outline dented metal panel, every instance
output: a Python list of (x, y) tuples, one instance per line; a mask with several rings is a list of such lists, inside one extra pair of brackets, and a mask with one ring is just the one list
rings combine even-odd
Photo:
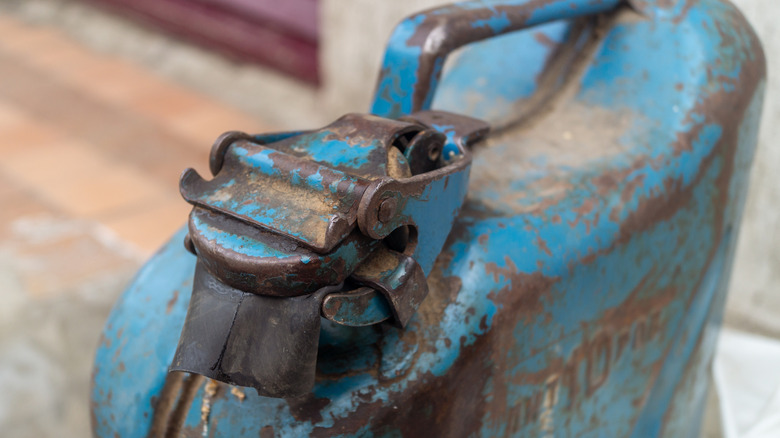
[[(413, 16), (401, 25), (391, 40), (374, 107), (376, 114), (395, 117), (431, 107), (487, 120), (495, 127), (488, 139), (475, 147), (466, 200), (428, 277), (428, 295), (403, 330), (387, 324), (350, 328), (322, 318), (315, 387), (310, 394), (286, 400), (258, 396), (255, 391), (166, 372), (175, 351), (192, 285), (195, 258), (181, 247), (182, 231), (145, 266), (112, 313), (96, 358), (92, 412), (96, 436), (143, 436), (182, 426), (185, 435), (217, 436), (697, 436), (708, 370), (721, 313), (755, 145), (765, 82), (765, 59), (757, 38), (738, 11), (723, 0), (635, 1), (631, 3), (572, 1), (501, 2), (530, 16), (523, 25), (610, 11), (599, 17), (555, 23), (469, 45), (438, 77), (438, 67), (417, 69), (421, 50), (413, 36), (438, 14), (464, 13), (489, 37), (495, 28), (482, 20), (500, 20), (501, 8), (483, 10), (480, 3)], [(428, 71), (425, 86), (416, 71)]]

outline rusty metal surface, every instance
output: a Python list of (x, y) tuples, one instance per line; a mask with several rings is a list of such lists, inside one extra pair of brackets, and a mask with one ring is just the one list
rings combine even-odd
[[(741, 14), (721, 0), (693, 0), (670, 3), (642, 0), (641, 14), (625, 8), (598, 27), (569, 33), (578, 24), (564, 23), (480, 43), (460, 56), (439, 83), (433, 107), (483, 118), (484, 101), (519, 114), (548, 76), (561, 77), (554, 69), (564, 64), (574, 72), (539, 104), (537, 114), (500, 130), (475, 149), (468, 195), (434, 266), (423, 271), (428, 275), (428, 295), (403, 330), (385, 324), (350, 328), (323, 318), (314, 391), (286, 401), (258, 396), (251, 390), (234, 397), (228, 384), (200, 385), (192, 399), (176, 394), (191, 411), (180, 424), (185, 435), (238, 436), (696, 436), (716, 328), (719, 323), (760, 117), (766, 71), (762, 48)], [(98, 354), (93, 407), (97, 435), (144, 436), (157, 401), (176, 340), (187, 302), (180, 294), (168, 316), (164, 305), (192, 274), (192, 259), (179, 244), (182, 234), (147, 266), (116, 309)], [(404, 82), (411, 74), (399, 62), (381, 76), (394, 79), (399, 93), (378, 94), (377, 108), (403, 112), (415, 87)], [(583, 48), (586, 58), (561, 64), (571, 45)], [(363, 290), (351, 304), (366, 309), (373, 298)], [(531, 76), (515, 73), (530, 65), (542, 65), (540, 73)], [(401, 51), (412, 33), (390, 44)], [(339, 309), (323, 306), (324, 314), (337, 315)], [(564, 2), (530, 1), (538, 7)], [(512, 105), (499, 104), (510, 95)], [(518, 77), (531, 85), (517, 86)]]
[[(352, 280), (358, 284), (375, 289), (384, 296), (392, 313), (393, 319), (400, 328), (405, 327), (420, 305), (428, 294), (428, 287), (426, 277), (420, 265), (410, 256), (388, 249), (376, 251), (370, 259), (353, 273)], [(328, 303), (334, 306), (339, 306), (331, 299)], [(364, 310), (357, 313), (363, 319)], [(366, 298), (360, 297), (361, 303)]]
[[(414, 114), (402, 122), (369, 115), (348, 114), (322, 130), (259, 137), (231, 131), (218, 138), (212, 149), (210, 164), (214, 179), (207, 181), (190, 168), (181, 178), (181, 194), (193, 205), (185, 247), (199, 258), (189, 308), (170, 371), (195, 373), (233, 385), (252, 387), (265, 397), (294, 398), (309, 392), (314, 384), (321, 316), (344, 325), (360, 326), (390, 320), (403, 329), (429, 292), (423, 265), (429, 269), (463, 200), (471, 159), (464, 140), (483, 138), (488, 126), (469, 117), (437, 112), (420, 113), (423, 120), (443, 123), (442, 132), (457, 132), (450, 143), (435, 124), (416, 122)], [(440, 209), (447, 214), (434, 220), (429, 209)]]

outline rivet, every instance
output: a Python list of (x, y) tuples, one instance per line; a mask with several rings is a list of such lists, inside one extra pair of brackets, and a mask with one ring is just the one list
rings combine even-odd
[(390, 197), (383, 200), (380, 205), (378, 211), (378, 220), (383, 223), (387, 222), (395, 216), (397, 206), (397, 202), (395, 198)]

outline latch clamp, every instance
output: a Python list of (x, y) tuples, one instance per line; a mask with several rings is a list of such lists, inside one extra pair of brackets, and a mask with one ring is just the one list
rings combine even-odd
[[(198, 268), (190, 307), (171, 369), (195, 372), (230, 383), (256, 387), (263, 396), (286, 397), (302, 393), (313, 381), (320, 316), (344, 325), (361, 326), (389, 320), (404, 328), (428, 293), (426, 277), (442, 247), (466, 195), (471, 156), (467, 146), (487, 135), (488, 124), (468, 117), (437, 111), (424, 111), (396, 121), (358, 113), (347, 115), (321, 130), (251, 136), (233, 131), (220, 137), (212, 148), (210, 169), (215, 178), (207, 181), (191, 168), (183, 173), (180, 186), (183, 197), (193, 205), (186, 246), (198, 256)], [(220, 318), (210, 314), (219, 309)], [(283, 369), (284, 375), (271, 381)]]

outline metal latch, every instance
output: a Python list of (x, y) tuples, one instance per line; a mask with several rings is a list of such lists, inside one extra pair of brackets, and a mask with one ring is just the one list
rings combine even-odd
[(211, 180), (205, 180), (191, 168), (183, 174), (180, 187), (183, 197), (193, 205), (186, 245), (198, 257), (192, 298), (171, 370), (190, 371), (236, 385), (255, 387), (262, 396), (289, 397), (307, 393), (313, 386), (321, 316), (343, 325), (362, 326), (390, 320), (398, 327), (404, 327), (428, 293), (426, 277), (442, 247), (466, 194), (471, 157), (467, 146), (487, 135), (488, 124), (468, 117), (437, 111), (424, 111), (396, 121), (358, 113), (347, 115), (321, 130), (251, 136), (237, 132), (224, 133), (215, 143), (210, 158)]

